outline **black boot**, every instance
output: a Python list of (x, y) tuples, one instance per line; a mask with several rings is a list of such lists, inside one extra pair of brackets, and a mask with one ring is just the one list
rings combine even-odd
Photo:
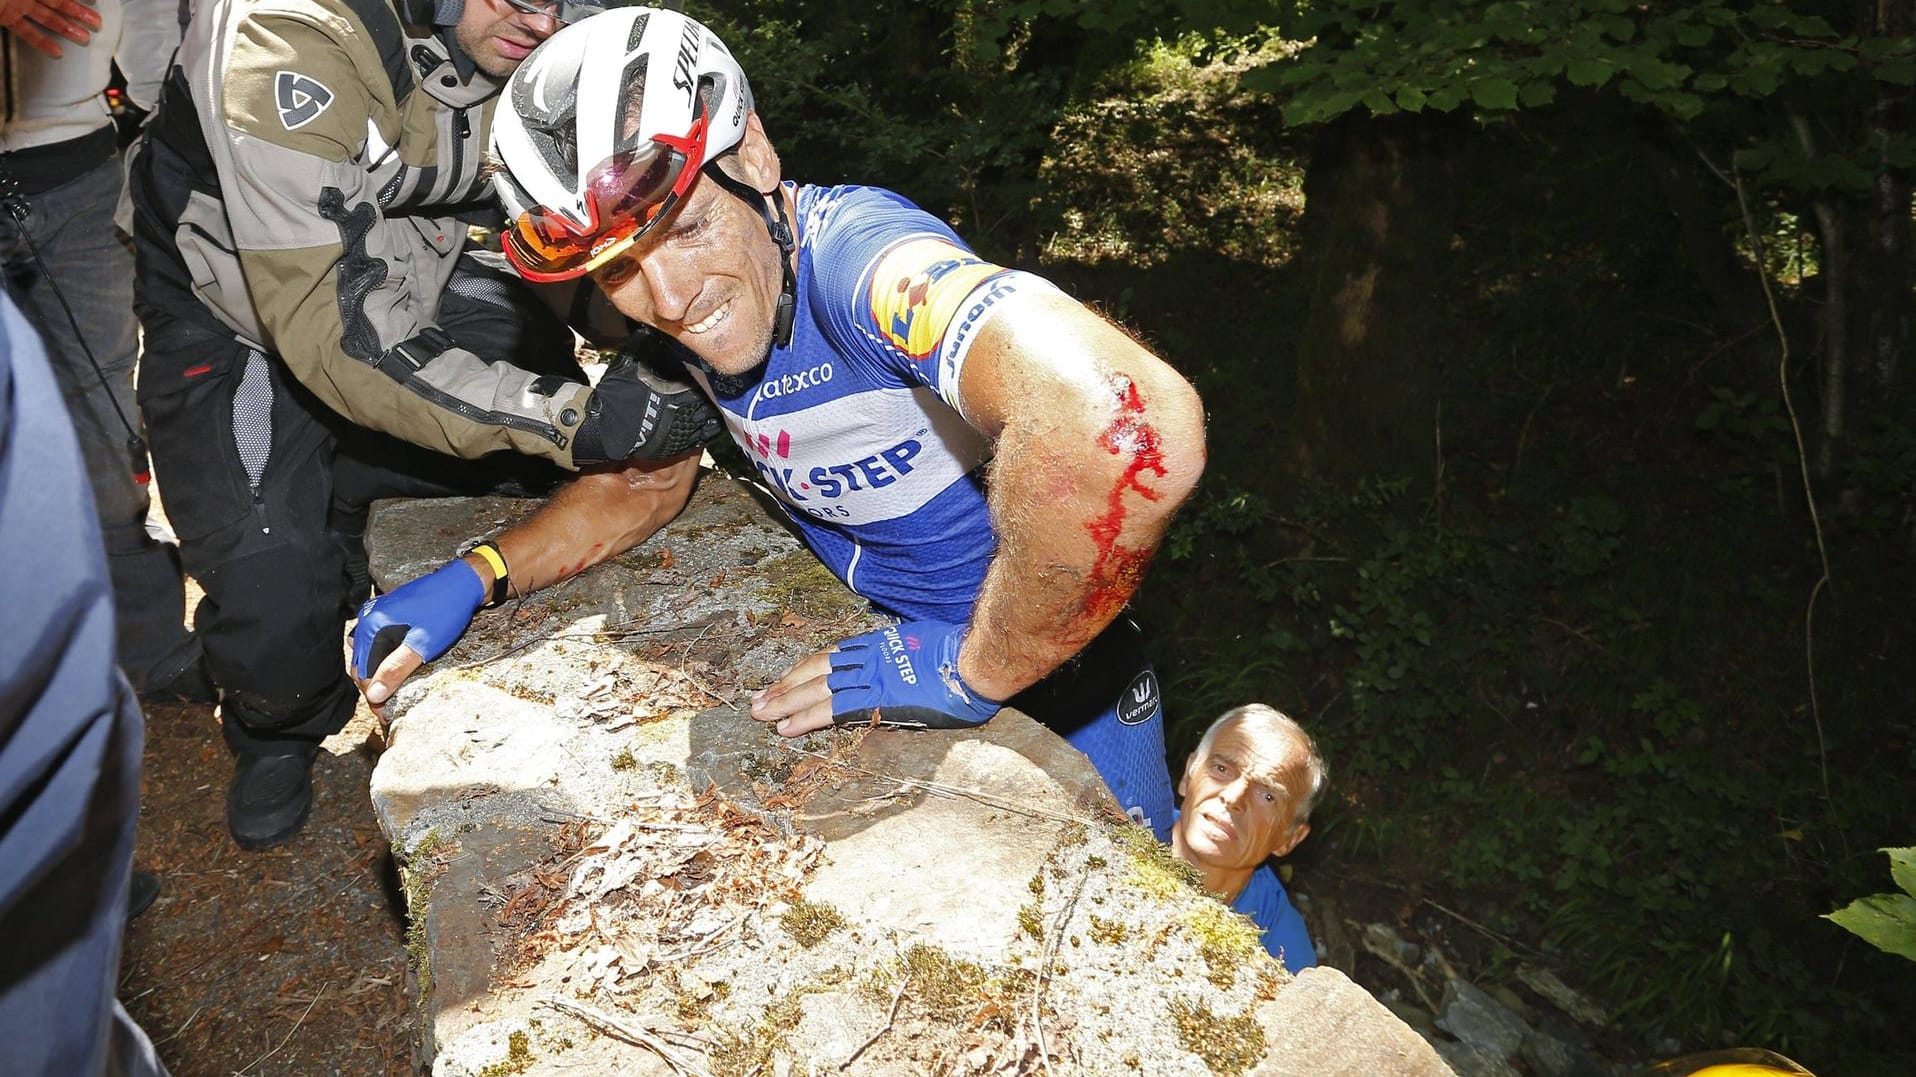
[(282, 844), (294, 837), (306, 823), (312, 804), (311, 755), (260, 755), (242, 751), (236, 758), (235, 770), (227, 792), (227, 819), (230, 833), (242, 849), (261, 850)]
[(157, 876), (150, 872), (135, 870), (131, 873), (127, 905), (126, 919), (129, 923), (138, 917), (152, 905), (161, 891), (161, 885)]

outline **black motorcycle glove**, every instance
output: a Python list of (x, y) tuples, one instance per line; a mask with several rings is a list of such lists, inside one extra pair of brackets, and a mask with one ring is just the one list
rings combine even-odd
[(588, 399), (585, 419), (575, 436), (573, 463), (580, 465), (634, 458), (665, 459), (699, 448), (723, 431), (717, 407), (688, 381), (661, 373), (656, 366), (622, 352), (611, 364)]

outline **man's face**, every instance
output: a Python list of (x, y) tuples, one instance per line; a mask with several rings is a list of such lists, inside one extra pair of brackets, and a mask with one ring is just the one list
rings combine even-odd
[(1308, 791), (1310, 778), (1304, 747), (1290, 736), (1263, 738), (1277, 741), (1254, 746), (1241, 721), (1233, 721), (1218, 730), (1206, 757), (1193, 762), (1178, 785), (1184, 802), (1174, 836), (1178, 853), (1201, 867), (1229, 870), (1254, 868), (1269, 857), (1290, 852), (1310, 830), (1308, 824), (1296, 822), (1296, 806)]
[(494, 78), (507, 79), (536, 46), (562, 26), (551, 14), (530, 14), (517, 10), (502, 0), (467, 0), (454, 30), (455, 40), (481, 71)]
[(776, 307), (783, 285), (780, 252), (754, 208), (702, 175), (679, 206), (629, 251), (591, 274), (614, 305), (626, 316), (655, 327), (680, 342), (721, 375), (747, 375), (765, 362), (772, 344)]

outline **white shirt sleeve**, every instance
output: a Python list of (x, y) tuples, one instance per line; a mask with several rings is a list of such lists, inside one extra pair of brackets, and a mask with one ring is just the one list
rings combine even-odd
[(157, 104), (160, 88), (182, 38), (182, 26), (188, 10), (186, 0), (121, 0), (123, 8), (122, 31), (116, 52), (116, 59), (128, 83), (128, 97), (137, 107), (150, 111)]

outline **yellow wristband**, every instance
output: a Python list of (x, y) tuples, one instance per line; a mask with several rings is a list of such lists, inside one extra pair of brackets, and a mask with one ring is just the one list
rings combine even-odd
[(491, 569), (494, 578), (488, 605), (498, 605), (507, 595), (508, 568), (501, 552), (492, 543), (480, 543), (468, 551), (481, 557)]

